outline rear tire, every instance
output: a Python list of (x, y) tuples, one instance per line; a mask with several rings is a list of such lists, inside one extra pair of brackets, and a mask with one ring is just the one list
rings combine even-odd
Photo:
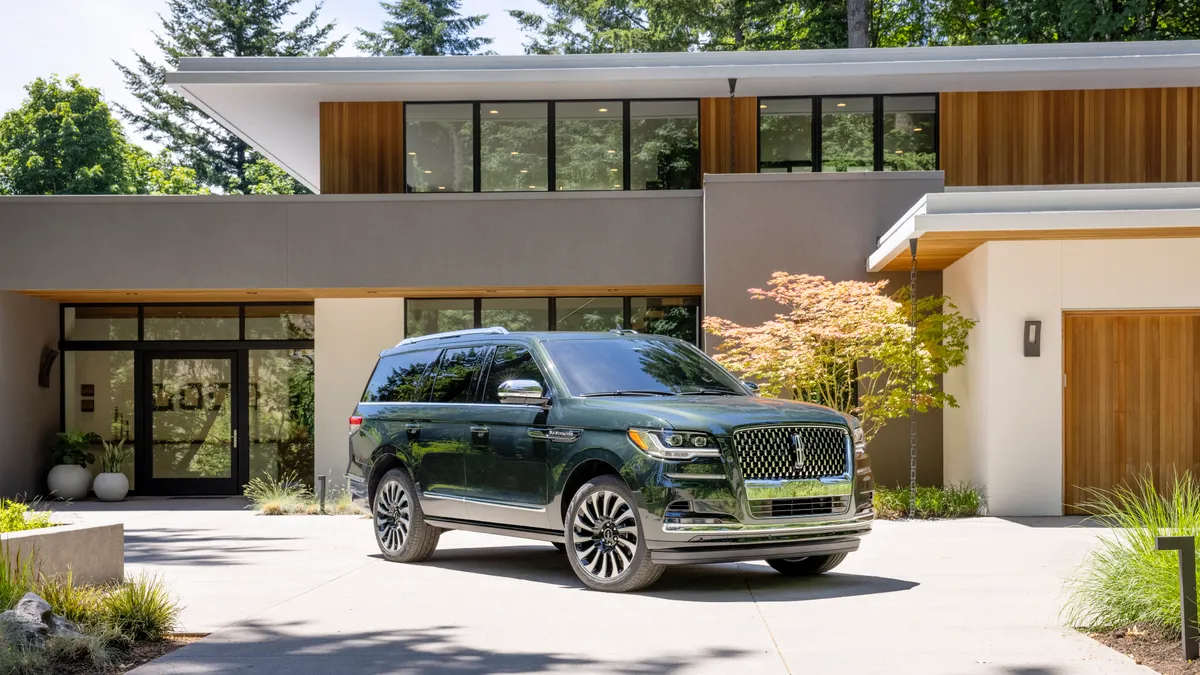
[(442, 530), (425, 523), (424, 516), (414, 484), (406, 470), (398, 468), (386, 472), (376, 491), (372, 512), (376, 540), (383, 557), (390, 562), (414, 563), (426, 560), (436, 549)]
[(774, 559), (766, 561), (769, 565), (782, 574), (789, 576), (813, 576), (822, 574), (833, 569), (845, 559), (846, 553), (823, 555), (789, 559)]
[(565, 530), (567, 556), (576, 575), (591, 589), (608, 592), (629, 592), (646, 588), (658, 580), (664, 570), (663, 566), (651, 562), (633, 493), (617, 476), (603, 475), (592, 479), (583, 485), (574, 496), (568, 509)]

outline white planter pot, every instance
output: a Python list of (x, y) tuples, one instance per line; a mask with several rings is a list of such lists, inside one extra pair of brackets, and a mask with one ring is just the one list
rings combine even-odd
[(84, 467), (76, 465), (58, 465), (51, 469), (48, 478), (48, 486), (53, 499), (64, 499), (77, 500), (87, 497), (92, 481), (92, 473)]
[(129, 490), (129, 482), (127, 476), (122, 473), (100, 473), (95, 478), (92, 488), (99, 499), (107, 502), (120, 501), (125, 498)]

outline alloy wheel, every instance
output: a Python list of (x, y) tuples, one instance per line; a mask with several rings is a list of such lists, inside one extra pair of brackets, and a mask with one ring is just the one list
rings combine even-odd
[(411, 522), (411, 507), (408, 494), (402, 485), (396, 481), (390, 481), (383, 485), (377, 498), (375, 507), (374, 518), (380, 544), (388, 553), (395, 554), (400, 552), (408, 535)]
[(621, 576), (631, 567), (638, 544), (638, 531), (635, 512), (621, 495), (607, 490), (598, 490), (587, 497), (579, 507), (573, 523), (573, 552), (581, 568), (589, 575), (597, 579), (611, 581)]

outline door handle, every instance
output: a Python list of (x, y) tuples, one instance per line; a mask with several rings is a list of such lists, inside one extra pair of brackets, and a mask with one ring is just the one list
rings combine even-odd
[(482, 439), (487, 437), (490, 431), (489, 427), (481, 425), (471, 426), (470, 430), (473, 436)]
[(421, 425), (417, 423), (406, 423), (405, 426), (407, 434), (409, 440), (413, 440), (420, 436)]

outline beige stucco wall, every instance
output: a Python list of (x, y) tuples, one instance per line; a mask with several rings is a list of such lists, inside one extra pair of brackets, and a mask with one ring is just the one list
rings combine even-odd
[[(964, 314), (980, 321), (972, 338), (966, 368), (945, 378), (946, 390), (958, 397), (961, 408), (944, 412), (945, 481), (969, 480), (987, 486), (990, 512), (995, 515), (1058, 515), (1062, 513), (1063, 449), (1063, 369), (1062, 316), (1064, 311), (1181, 308), (1200, 308), (1200, 239), (1149, 239), (1139, 240), (1018, 241), (988, 243), (951, 265), (943, 274), (944, 293), (960, 306)], [(1023, 356), (1023, 325), (1026, 320), (1042, 320), (1041, 357)]]
[(58, 348), (58, 304), (14, 293), (0, 292), (0, 496), (34, 496), (41, 493), (45, 486), (45, 476), (50, 466), (49, 444), (59, 427), (59, 370), (61, 359), (56, 361), (50, 375), (50, 388), (43, 388), (38, 385), (39, 366), (44, 348)]
[(124, 581), (123, 523), (102, 525), (66, 525), (5, 534), (0, 535), (0, 548), (6, 556), (8, 565), (27, 564), (30, 555), (34, 556), (35, 572), (46, 577), (64, 576), (70, 570), (75, 583), (99, 585), (117, 583)]
[(315, 403), (316, 425), (315, 475), (328, 475), (330, 486), (343, 486), (348, 459), (348, 421), (382, 350), (392, 347), (404, 337), (404, 301), (400, 298), (319, 299), (315, 301)]

